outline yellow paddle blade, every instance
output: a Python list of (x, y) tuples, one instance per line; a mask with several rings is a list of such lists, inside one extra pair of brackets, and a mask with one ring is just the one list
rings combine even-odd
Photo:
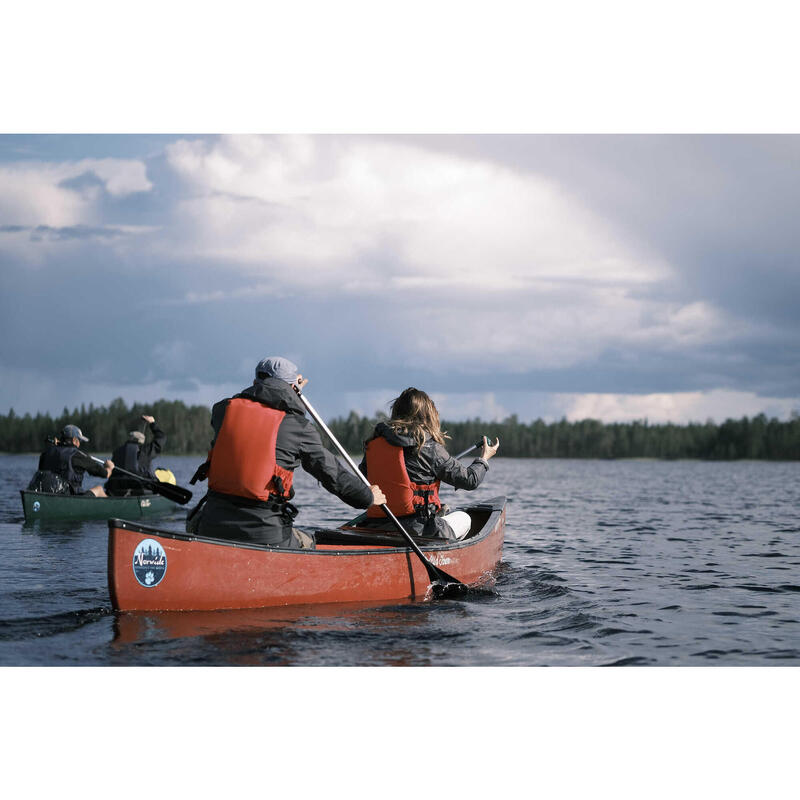
[(174, 475), (171, 470), (163, 468), (155, 468), (155, 475), (157, 480), (163, 483), (168, 483), (176, 486), (176, 479)]

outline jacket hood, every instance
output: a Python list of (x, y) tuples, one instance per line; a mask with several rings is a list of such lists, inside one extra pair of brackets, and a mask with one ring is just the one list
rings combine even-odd
[(278, 410), (289, 413), (304, 414), (305, 408), (291, 385), (282, 380), (275, 378), (255, 379), (252, 385), (243, 390), (240, 395), (244, 397), (250, 397), (266, 404)]
[(408, 447), (416, 445), (416, 441), (412, 436), (405, 434), (398, 434), (390, 425), (385, 422), (379, 422), (376, 426), (374, 435), (384, 437), (388, 443), (394, 446)]

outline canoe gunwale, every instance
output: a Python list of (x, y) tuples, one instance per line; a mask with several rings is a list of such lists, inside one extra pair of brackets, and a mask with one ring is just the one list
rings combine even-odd
[[(109, 530), (119, 529), (186, 542), (194, 542), (279, 554), (313, 556), (363, 556), (373, 554), (412, 553), (412, 548), (407, 545), (378, 545), (373, 549), (367, 549), (368, 543), (365, 538), (370, 534), (364, 529), (352, 532), (366, 534), (360, 542), (354, 541), (351, 547), (336, 548), (332, 545), (326, 545), (327, 549), (301, 550), (277, 547), (269, 545), (200, 536), (180, 531), (171, 531), (117, 518), (109, 518), (108, 523)], [(489, 512), (479, 534), (456, 542), (414, 536), (414, 540), (424, 552), (447, 552), (469, 548), (477, 544), (492, 533), (505, 507), (506, 498), (502, 496), (485, 501), (461, 506), (459, 510), (467, 511), (471, 510)], [(329, 530), (335, 533), (341, 533), (343, 529), (318, 529), (315, 533)], [(379, 535), (385, 531), (376, 531), (373, 535)], [(350, 549), (355, 545), (359, 549)]]
[[(52, 493), (26, 489), (20, 491), (21, 496), (29, 495), (31, 496), (57, 498), (63, 500), (90, 499), (88, 494)], [(105, 501), (107, 500), (114, 501), (138, 499), (144, 497), (148, 498), (157, 496), (161, 496), (154, 492), (147, 492), (140, 495), (128, 495), (124, 496), (112, 495), (108, 495), (104, 497), (96, 497), (95, 500)], [(174, 502), (167, 498), (168, 502)]]
[[(85, 494), (74, 495), (70, 494), (41, 492), (27, 489), (19, 490), (26, 523), (102, 520), (111, 518), (118, 514), (137, 514), (141, 517), (165, 513), (175, 509), (180, 509), (180, 505), (156, 493), (148, 493), (140, 495), (96, 497)], [(34, 509), (34, 504), (41, 501), (41, 509)], [(143, 505), (142, 500), (148, 501)]]

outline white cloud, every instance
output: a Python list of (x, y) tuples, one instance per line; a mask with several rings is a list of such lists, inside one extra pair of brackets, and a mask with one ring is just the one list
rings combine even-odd
[[(162, 196), (171, 202), (160, 229), (125, 227), (126, 236), (110, 239), (121, 268), (167, 264), (176, 279), (152, 303), (196, 306), (196, 318), (215, 316), (210, 304), (264, 297), (266, 301), (342, 309), (340, 330), (328, 319), (310, 318), (307, 325), (316, 335), (345, 343), (344, 322), (361, 325), (370, 342), (363, 361), (418, 368), (422, 352), (451, 373), (475, 375), (475, 387), (494, 389), (492, 373), (562, 370), (613, 354), (699, 350), (743, 334), (743, 325), (700, 296), (674, 301), (660, 290), (659, 281), (668, 280), (676, 298), (686, 287), (667, 261), (623, 235), (604, 218), (601, 204), (592, 211), (555, 180), (474, 158), (371, 137), (227, 136), (214, 140), (180, 141), (166, 147), (167, 164), (184, 183), (179, 192), (167, 181)], [(117, 197), (152, 189), (143, 161), (120, 159), (87, 159), (59, 164), (34, 162), (0, 166), (0, 225), (24, 227), (0, 236), (3, 249), (42, 259), (92, 245), (83, 239), (62, 240), (57, 232), (31, 244), (31, 226), (88, 226), (104, 233), (103, 202), (105, 192)], [(704, 403), (689, 396), (562, 395), (558, 407), (567, 413), (605, 416), (703, 413)], [(493, 394), (440, 395), (444, 414), (496, 418), (521, 409), (500, 391)], [(166, 347), (152, 354), (153, 378), (186, 361), (184, 352)], [(375, 390), (379, 405), (352, 406), (369, 415), (397, 394)], [(91, 173), (96, 180), (73, 180)]]
[[(718, 424), (729, 418), (752, 417), (761, 413), (787, 420), (793, 411), (800, 411), (800, 397), (778, 398), (761, 396), (755, 393), (725, 390), (641, 395), (633, 394), (591, 394), (515, 391), (447, 393), (430, 393), (443, 420), (458, 420), (479, 418), (487, 422), (504, 420), (513, 413), (518, 415), (521, 422), (528, 423), (539, 417), (549, 423), (564, 418), (573, 421), (592, 418), (608, 423), (648, 419), (652, 423), (675, 423), (704, 422), (710, 418)], [(372, 416), (377, 409), (389, 414), (389, 403), (399, 393), (398, 389), (346, 393), (330, 400), (327, 410), (331, 416), (345, 415), (352, 409), (364, 416)]]
[(602, 221), (573, 201), (556, 184), (491, 164), (376, 139), (331, 139), (324, 137), (261, 137), (235, 136), (214, 143), (181, 141), (167, 147), (169, 165), (195, 190), (195, 196), (179, 205), (177, 217), (189, 230), (182, 243), (193, 256), (221, 258), (282, 278), (278, 265), (291, 265), (287, 281), (338, 284), (366, 279), (363, 291), (390, 280), (397, 289), (440, 285), (491, 291), (529, 289), (536, 280), (574, 281), (587, 279), (638, 285), (665, 275), (665, 265), (620, 243)]
[[(624, 288), (577, 284), (568, 287), (547, 281), (526, 292), (509, 292), (499, 295), (481, 293), (476, 299), (455, 291), (419, 301), (416, 318), (421, 324), (409, 325), (404, 334), (405, 347), (398, 355), (399, 362), (411, 366), (420, 352), (429, 346), (433, 329), (438, 352), (457, 362), (461, 371), (478, 374), (497, 369), (518, 373), (544, 368), (562, 368), (590, 361), (611, 347), (621, 351), (631, 347), (681, 348), (707, 342), (719, 343), (741, 334), (743, 330), (719, 311), (701, 303), (684, 304), (634, 296)], [(400, 326), (409, 313), (407, 304), (386, 309), (386, 321)]]
[(84, 159), (72, 162), (24, 162), (0, 165), (0, 220), (4, 225), (45, 226), (59, 227), (83, 224), (99, 224), (98, 207), (99, 194), (97, 185), (89, 182), (82, 186), (65, 186), (64, 183), (89, 173), (95, 176), (112, 196), (121, 197), (132, 193), (148, 191), (152, 188), (143, 162), (129, 159)]
[(88, 159), (76, 162), (75, 167), (79, 170), (78, 174), (88, 171), (97, 175), (105, 184), (105, 188), (112, 196), (120, 197), (135, 193), (150, 191), (152, 184), (147, 177), (145, 164), (141, 161), (128, 159), (110, 159)]
[[(800, 411), (800, 397), (777, 398), (761, 396), (755, 393), (720, 390), (705, 392), (666, 393), (645, 395), (557, 393), (513, 390), (498, 392), (430, 392), (442, 419), (457, 421), (477, 417), (486, 422), (502, 421), (515, 413), (523, 424), (540, 418), (550, 423), (565, 418), (572, 421), (592, 418), (608, 423), (648, 419), (652, 423), (671, 422), (677, 424), (713, 420), (718, 424), (729, 418), (752, 417), (760, 413), (787, 420), (793, 411)], [(326, 393), (316, 406), (324, 417), (346, 416), (351, 410), (369, 418), (378, 410), (388, 415), (390, 403), (405, 385), (394, 388), (359, 392)]]
[[(584, 207), (554, 182), (493, 164), (380, 139), (289, 136), (227, 136), (215, 141), (178, 141), (167, 148), (168, 163), (191, 189), (191, 196), (176, 206), (172, 233), (160, 246), (189, 258), (220, 260), (274, 294), (320, 289), (364, 297), (377, 296), (386, 306), (384, 338), (401, 364), (415, 358), (421, 344), (428, 345), (434, 323), (438, 352), (468, 369), (474, 354), (520, 372), (535, 367), (565, 367), (588, 359), (608, 348), (653, 344), (678, 347), (728, 339), (737, 328), (714, 307), (698, 300), (679, 303), (655, 299), (639, 291), (673, 274), (669, 264), (625, 240), (599, 216)], [(216, 291), (186, 298), (190, 302), (210, 302), (230, 296)]]
[[(430, 395), (436, 406), (442, 419), (458, 420), (478, 417), (488, 421), (505, 419), (511, 412), (498, 401), (494, 392), (475, 393), (450, 393), (432, 392)], [(334, 416), (348, 413), (351, 409), (363, 416), (372, 416), (379, 411), (389, 416), (391, 403), (406, 386), (402, 385), (392, 389), (383, 389), (360, 392), (345, 392), (336, 398), (336, 409), (330, 413)]]
[(260, 283), (234, 289), (220, 289), (209, 291), (188, 290), (181, 298), (172, 298), (159, 301), (162, 305), (200, 305), (213, 303), (221, 301), (239, 300), (256, 297), (283, 297), (287, 291), (273, 284)]
[(707, 392), (689, 392), (640, 395), (624, 394), (584, 394), (580, 395), (562, 394), (553, 395), (555, 402), (564, 408), (564, 415), (570, 420), (593, 418), (609, 422), (647, 419), (652, 422), (672, 422), (677, 423), (702, 422), (710, 418), (719, 423), (728, 418), (737, 418), (765, 413), (769, 416), (787, 418), (792, 411), (800, 408), (800, 398), (775, 398), (763, 397), (751, 392), (732, 391), (719, 389)]
[(449, 419), (454, 420), (479, 418), (485, 421), (495, 421), (507, 418), (511, 413), (504, 405), (500, 403), (494, 392), (484, 393), (433, 393), (431, 396), (436, 405), (442, 419)]

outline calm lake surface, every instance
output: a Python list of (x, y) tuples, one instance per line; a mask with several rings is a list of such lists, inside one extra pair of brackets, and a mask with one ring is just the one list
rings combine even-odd
[[(0, 455), (0, 665), (89, 665), (158, 666), (203, 665), (402, 666), (793, 665), (800, 663), (800, 463), (739, 462), (735, 463), (494, 459), (484, 485), (470, 494), (443, 487), (443, 499), (450, 505), (504, 494), (509, 497), (504, 555), (492, 592), (473, 599), (399, 603), (383, 607), (319, 606), (244, 611), (118, 614), (111, 610), (106, 577), (107, 527), (105, 521), (24, 525), (19, 493), (35, 470), (37, 455)], [(338, 525), (354, 514), (300, 469), (296, 474), (300, 528)], [(172, 469), (181, 485), (187, 486), (198, 457), (164, 457), (160, 463)], [(172, 516), (144, 520), (145, 524), (183, 530), (185, 509)]]

